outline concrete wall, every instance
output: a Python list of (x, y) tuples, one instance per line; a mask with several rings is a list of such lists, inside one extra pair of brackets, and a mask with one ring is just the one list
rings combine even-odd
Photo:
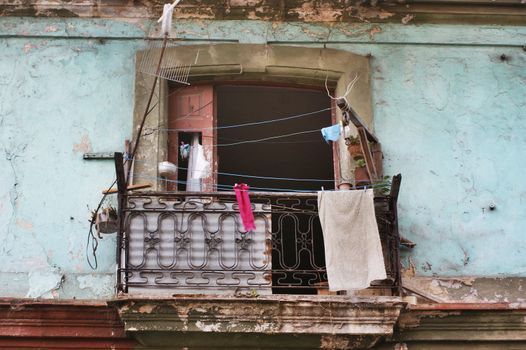
[[(390, 175), (400, 172), (404, 175), (400, 200), (401, 233), (416, 243), (417, 247), (405, 257), (406, 266), (413, 265), (420, 276), (526, 276), (524, 231), (526, 227), (526, 192), (520, 175), (526, 168), (525, 68), (526, 54), (522, 48), (526, 37), (526, 28), (510, 26), (366, 24), (317, 24), (252, 21), (216, 21), (182, 20), (175, 23), (179, 36), (187, 39), (186, 44), (225, 40), (252, 43), (290, 44), (347, 50), (360, 54), (371, 54), (375, 127), (385, 152), (385, 172)], [(101, 190), (111, 183), (114, 173), (112, 161), (84, 161), (82, 153), (123, 150), (124, 139), (130, 137), (133, 114), (134, 53), (145, 46), (141, 39), (151, 24), (146, 20), (19, 18), (0, 18), (0, 236), (0, 296), (82, 298), (107, 298), (113, 296), (115, 240), (113, 236), (99, 241), (99, 268), (93, 272), (84, 260), (89, 212), (98, 202)]]

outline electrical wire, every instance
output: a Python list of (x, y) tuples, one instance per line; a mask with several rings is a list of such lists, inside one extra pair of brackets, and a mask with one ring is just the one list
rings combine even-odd
[[(282, 177), (264, 176), (260, 176), (244, 174), (233, 173), (223, 172), (212, 172), (215, 174), (227, 176), (242, 177), (246, 178), (263, 179), (275, 180), (290, 181), (316, 182), (334, 182), (334, 179), (324, 179), (302, 178), (294, 178)], [(185, 170), (189, 171), (188, 170), (188, 168), (182, 167), (178, 167), (178, 169)]]
[(320, 132), (320, 129), (314, 129), (316, 130), (311, 130), (303, 131), (287, 134), (278, 135), (259, 139), (246, 140), (237, 142), (220, 144), (213, 145), (213, 146), (220, 147), (225, 147), (234, 146), (251, 143), (257, 143), (263, 141), (289, 137), (297, 135), (305, 134), (309, 133)]
[[(235, 124), (223, 126), (202, 128), (199, 128), (199, 130), (212, 130), (229, 129), (250, 126), (262, 125), (296, 119), (305, 117), (332, 110), (331, 106), (323, 109), (305, 113), (290, 116), (279, 118), (260, 121)], [(184, 131), (187, 129), (169, 128), (151, 128), (148, 130), (157, 130), (171, 132), (175, 132)], [(184, 118), (200, 110), (210, 104), (212, 101), (196, 110), (183, 117), (176, 118), (176, 121)]]
[(278, 122), (300, 118), (312, 115), (331, 110), (330, 106), (329, 108), (326, 108), (316, 111), (305, 113), (300, 114), (287, 117), (280, 118), (255, 122), (250, 122), (246, 123), (238, 124), (223, 126), (216, 127), (216, 129), (226, 129), (243, 127), (247, 126), (251, 126), (260, 125)]
[[(118, 182), (116, 178), (104, 194), (93, 214), (90, 220), (90, 226), (86, 246), (86, 259), (91, 269), (96, 270), (98, 266), (98, 263), (96, 253), (98, 246), (98, 238), (94, 235), (93, 230), (98, 212), (102, 206), (104, 201), (112, 187)], [(94, 260), (93, 265), (89, 257), (88, 250), (91, 241), (92, 254)], [(100, 235), (97, 237), (102, 238)]]

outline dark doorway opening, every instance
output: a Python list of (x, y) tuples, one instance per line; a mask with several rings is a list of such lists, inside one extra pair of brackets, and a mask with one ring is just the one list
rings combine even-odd
[[(215, 89), (217, 105), (218, 145), (222, 145), (251, 140), (261, 139), (300, 132), (313, 131), (288, 137), (268, 140), (260, 142), (218, 147), (218, 156), (219, 172), (274, 177), (301, 178), (333, 180), (334, 172), (332, 146), (326, 143), (321, 136), (320, 129), (331, 125), (331, 103), (325, 92), (316, 90), (281, 87), (255, 86), (219, 86)], [(218, 174), (218, 185), (232, 185), (238, 182), (248, 183), (253, 189), (300, 190), (318, 191), (323, 185), (325, 189), (334, 188), (334, 182), (291, 181), (270, 179), (247, 178)], [(322, 110), (321, 112), (283, 121), (236, 128), (223, 128), (228, 126), (295, 116)]]
[[(324, 91), (284, 87), (254, 86), (216, 86), (218, 165), (218, 189), (227, 189), (236, 183), (247, 183), (253, 191), (314, 191), (334, 188), (334, 170), (332, 146), (323, 140), (320, 129), (332, 125), (331, 102)], [(315, 199), (304, 201), (293, 197), (276, 200), (271, 214), (273, 247), (272, 252), (272, 272), (273, 293), (316, 294), (316, 286), (326, 282), (323, 237), (317, 216)], [(233, 125), (265, 121), (293, 117), (283, 121), (234, 128), (228, 128)], [(242, 143), (246, 141), (263, 139), (295, 133), (299, 134), (288, 137), (281, 137), (253, 143)], [(293, 179), (314, 179), (326, 181), (293, 181)], [(283, 210), (283, 206), (295, 207), (295, 212)], [(255, 177), (236, 176), (231, 174), (247, 174)], [(298, 213), (298, 210), (306, 210), (306, 214)], [(271, 179), (271, 177), (291, 179)]]

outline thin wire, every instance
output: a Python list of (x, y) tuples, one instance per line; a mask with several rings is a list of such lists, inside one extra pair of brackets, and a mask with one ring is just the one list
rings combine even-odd
[(232, 143), (218, 144), (212, 146), (223, 147), (233, 146), (250, 143), (255, 143), (274, 139), (290, 137), (292, 136), (310, 133), (319, 132), (320, 132), (320, 129), (314, 129), (316, 130), (311, 130), (292, 133), (274, 136), (258, 139), (246, 140)]
[[(234, 146), (243, 144), (254, 143), (264, 142), (264, 141), (276, 139), (289, 137), (304, 134), (318, 132), (322, 129), (313, 129), (315, 130), (310, 130), (297, 132), (293, 133), (278, 135), (259, 139), (255, 139), (243, 140), (236, 142), (210, 145), (210, 147), (221, 147)], [(170, 129), (170, 131), (181, 131), (178, 129)], [(213, 138), (213, 136), (205, 136), (203, 137), (208, 137)], [(146, 134), (142, 136), (145, 136), (150, 134)], [(204, 129), (198, 129), (201, 130), (206, 130)], [(150, 130), (154, 130), (156, 129), (152, 129)]]
[[(334, 182), (334, 179), (329, 179), (325, 180), (325, 179), (302, 178), (296, 178), (280, 177), (264, 176), (260, 176), (244, 174), (233, 173), (221, 172), (212, 172), (215, 174), (223, 175), (228, 176), (243, 177), (247, 178), (264, 179), (278, 180), (291, 181), (300, 181), (323, 182)], [(184, 170), (188, 170), (188, 168), (182, 167), (178, 167), (178, 169)]]
[[(301, 214), (319, 215), (317, 211), (310, 211), (306, 209), (295, 208), (282, 205), (278, 204), (275, 204), (271, 203), (270, 206), (271, 204), (272, 209), (283, 209), (281, 210), (287, 209), (285, 210), (295, 211)], [(221, 199), (221, 202), (228, 203), (236, 204), (239, 202), (232, 200), (228, 201), (230, 200)], [(257, 201), (256, 204), (258, 204)], [(264, 205), (266, 204), (265, 202)]]
[[(280, 118), (273, 119), (254, 122), (235, 124), (223, 126), (202, 128), (199, 128), (199, 130), (212, 130), (227, 129), (258, 125), (268, 124), (283, 121), (296, 119), (312, 115), (331, 110), (333, 108), (330, 107), (319, 110)], [(148, 130), (159, 130), (171, 132), (180, 131), (186, 130), (187, 129), (167, 128), (151, 128)], [(210, 102), (201, 107), (197, 110), (190, 113), (185, 116), (176, 118), (176, 121), (180, 120), (196, 112), (205, 107), (213, 101)]]
[(175, 120), (177, 121), (185, 119), (190, 117), (192, 114), (200, 111), (206, 107), (213, 103), (213, 100), (211, 100), (205, 104), (201, 106), (197, 109), (192, 111), (181, 117), (177, 117)]
[(325, 81), (325, 87), (328, 97), (333, 100), (338, 100), (336, 99), (342, 98), (346, 99), (347, 95), (351, 92), (354, 87), (354, 86), (359, 79), (359, 75), (357, 73), (351, 82), (347, 85), (345, 93), (340, 97), (333, 97), (330, 93), (327, 85), (328, 75), (329, 74), (326, 74)]
[[(246, 178), (263, 179), (275, 180), (307, 182), (309, 181), (314, 182), (334, 182), (336, 179), (326, 179), (304, 178), (277, 177), (258, 175), (254, 175), (235, 173), (223, 172), (215, 171), (210, 173), (215, 174), (229, 176), (242, 177)], [(372, 182), (379, 183), (387, 183), (383, 180), (370, 181)], [(145, 163), (149, 161), (145, 160), (136, 160), (136, 162), (141, 162)], [(178, 169), (183, 170), (189, 170), (185, 167), (178, 167)], [(344, 180), (349, 180), (347, 179), (341, 179)]]
[[(272, 207), (282, 209), (287, 209), (293, 211), (298, 211), (302, 213), (306, 213), (314, 215), (315, 215), (319, 214), (317, 212), (309, 211), (302, 209), (295, 208), (289, 207), (282, 205), (276, 204), (272, 204)], [(217, 185), (225, 188), (221, 190), (223, 191), (227, 192), (227, 189), (230, 193), (233, 189), (233, 186), (227, 185)], [(186, 181), (170, 180), (161, 178), (157, 178), (168, 182), (177, 183), (181, 183), (186, 184)], [(316, 191), (314, 191), (288, 190), (290, 191), (295, 192), (299, 192), (312, 193)], [(221, 201), (223, 202), (232, 203), (237, 203), (237, 201), (230, 201), (222, 199)], [(257, 187), (250, 187), (253, 189), (261, 189), (263, 188)], [(251, 191), (249, 190), (239, 190), (242, 191)], [(150, 178), (155, 178), (153, 177), (147, 177)], [(183, 212), (184, 210), (184, 205), (183, 207)]]
[[(312, 190), (300, 189), (302, 190), (294, 189), (283, 188), (263, 187), (257, 187), (251, 186), (251, 189), (266, 190), (270, 191), (287, 192), (315, 192), (316, 190)], [(172, 180), (159, 177), (149, 176), (139, 176), (136, 178), (148, 179), (152, 179), (165, 181), (169, 183), (186, 184), (187, 184), (187, 181), (177, 180)], [(232, 190), (233, 185), (219, 184), (215, 184), (215, 185), (218, 189), (225, 190)]]
[[(93, 213), (94, 213), (90, 220), (90, 226), (86, 246), (86, 258), (89, 265), (93, 270), (96, 270), (98, 266), (97, 256), (96, 255), (96, 251), (98, 247), (98, 241), (93, 232), (93, 230), (96, 220), (96, 216), (109, 192), (112, 188), (117, 182), (117, 179), (115, 179), (104, 194), (97, 207)], [(91, 263), (88, 252), (90, 241), (92, 242), (92, 253), (94, 260), (94, 264)], [(100, 235), (99, 238), (103, 238)]]
[[(295, 141), (267, 141), (269, 142), (262, 141), (259, 143), (274, 144), (296, 144), (315, 143), (323, 143), (323, 140), (321, 139), (317, 139), (319, 140), (315, 140)], [(218, 139), (234, 141), (242, 141), (244, 140), (236, 139), (232, 138), (218, 137)]]
[[(286, 192), (291, 192), (310, 193), (320, 191), (315, 189), (295, 189), (283, 188), (263, 187), (259, 187), (251, 186), (250, 189), (265, 190), (271, 191)], [(159, 177), (151, 176), (139, 176), (136, 178), (148, 179), (152, 179), (164, 181), (170, 183), (187, 184), (187, 181), (177, 180), (173, 180)], [(384, 183), (378, 183), (369, 185), (359, 186), (355, 189), (362, 189), (380, 187), (384, 186), (388, 184), (388, 182), (382, 182)], [(219, 184), (214, 184), (218, 189), (227, 190), (232, 190), (233, 185)], [(337, 191), (330, 188), (330, 190), (323, 190), (326, 191)]]
[(217, 127), (216, 129), (225, 129), (242, 127), (246, 126), (250, 126), (266, 124), (283, 121), (295, 119), (304, 117), (331, 110), (331, 107), (330, 107), (320, 110), (291, 116), (269, 120), (254, 122), (222, 126)]

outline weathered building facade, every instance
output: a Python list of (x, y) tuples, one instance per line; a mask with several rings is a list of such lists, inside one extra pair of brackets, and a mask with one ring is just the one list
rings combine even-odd
[[(125, 140), (134, 140), (146, 108), (154, 77), (141, 73), (140, 62), (151, 46), (147, 38), (157, 37), (162, 2), (114, 1), (25, 1), (0, 3), (0, 236), (2, 240), (0, 259), (0, 348), (250, 348), (505, 349), (526, 348), (526, 289), (525, 192), (521, 174), (526, 167), (525, 71), (526, 67), (526, 7), (518, 1), (441, 2), (263, 1), (182, 1), (175, 9), (172, 33), (179, 40), (165, 53), (174, 66), (192, 65), (187, 91), (161, 78), (155, 89), (133, 170), (134, 183), (149, 182), (154, 194), (129, 197), (127, 233), (141, 226), (132, 217), (145, 217), (139, 236), (140, 244), (123, 252), (123, 238), (108, 234), (98, 241), (96, 271), (86, 263), (86, 254), (93, 260), (92, 247), (85, 249), (90, 213), (116, 174), (114, 162), (102, 154), (124, 150)], [(173, 264), (160, 254), (155, 266), (141, 264), (164, 242), (151, 227), (164, 217), (189, 223), (177, 206), (179, 202), (164, 191), (171, 186), (158, 177), (157, 163), (169, 159), (171, 150), (185, 135), (170, 139), (170, 116), (204, 111), (221, 119), (201, 125), (203, 129), (250, 121), (229, 119), (232, 105), (250, 115), (277, 106), (281, 96), (286, 95), (279, 113), (286, 116), (329, 108), (328, 121), (343, 117), (324, 92), (341, 97), (355, 76), (360, 77), (347, 97), (350, 105), (381, 142), (384, 175), (404, 174), (398, 202), (398, 228), (402, 236), (417, 246), (401, 249), (402, 294), (418, 297), (416, 305), (389, 287), (355, 295), (298, 295), (264, 291), (265, 282), (239, 290), (229, 285), (225, 289), (233, 293), (215, 293), (227, 276), (194, 275), (182, 289), (176, 274), (189, 272), (167, 268), (171, 281), (157, 271)], [(270, 152), (277, 167), (294, 169), (294, 158), (310, 160), (312, 166), (298, 165), (302, 178), (328, 176), (317, 169), (328, 169), (337, 182), (353, 176), (355, 165), (343, 142), (323, 164), (318, 150), (281, 143), (275, 151), (261, 151), (246, 173), (273, 175), (264, 157)], [(210, 134), (211, 145), (267, 136), (261, 127), (249, 134)], [(218, 150), (214, 172), (225, 172), (227, 160), (242, 156)], [(303, 120), (280, 129), (280, 133), (320, 128)], [(274, 222), (264, 204), (276, 206), (275, 198), (264, 197), (256, 214)], [(189, 110), (173, 112), (173, 101), (187, 97)], [(189, 209), (218, 216), (230, 207)], [(169, 283), (159, 294), (140, 287)], [(215, 280), (211, 293), (202, 293), (203, 281)], [(211, 180), (211, 187), (228, 182), (222, 178)], [(191, 259), (188, 265), (198, 272), (200, 263)], [(264, 279), (266, 270), (245, 280)], [(208, 227), (208, 247), (215, 242)], [(133, 252), (145, 252), (139, 261)], [(267, 92), (268, 86), (285, 90)], [(213, 98), (207, 106), (200, 98)], [(152, 220), (151, 211), (161, 213)]]

